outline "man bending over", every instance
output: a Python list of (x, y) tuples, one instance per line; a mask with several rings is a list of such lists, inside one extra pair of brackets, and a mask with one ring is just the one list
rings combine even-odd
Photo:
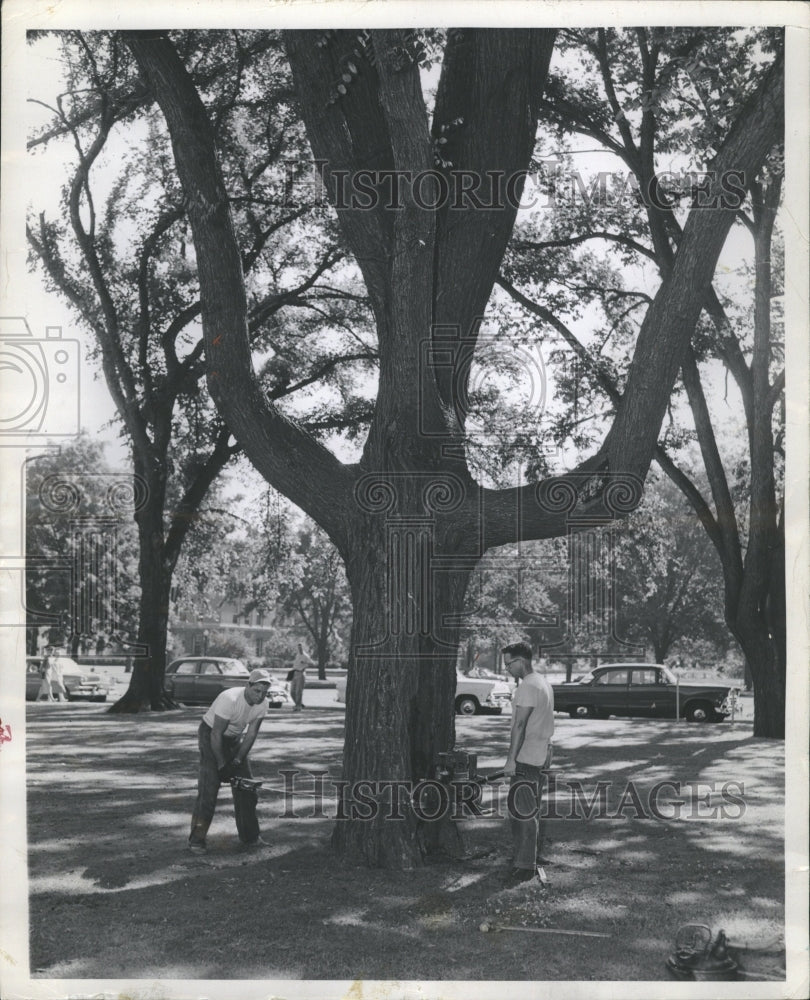
[[(220, 784), (234, 777), (252, 777), (248, 756), (267, 711), (266, 697), (270, 686), (271, 676), (267, 670), (257, 669), (250, 673), (246, 686), (229, 688), (219, 694), (203, 717), (198, 730), (200, 760), (199, 765), (198, 792), (192, 818), (189, 848), (192, 852), (199, 853), (206, 851), (206, 836), (215, 811)], [(232, 788), (237, 829), (241, 841), (247, 845), (262, 844), (255, 813), (256, 791), (247, 794), (235, 784)]]

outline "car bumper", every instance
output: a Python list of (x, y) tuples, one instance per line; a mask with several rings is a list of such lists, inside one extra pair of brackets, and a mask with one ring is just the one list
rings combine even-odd
[(512, 703), (509, 697), (489, 696), (481, 706), (482, 711), (499, 714)]
[(714, 707), (716, 715), (724, 718), (734, 713), (737, 703), (739, 692), (736, 688), (729, 692), (725, 699), (716, 703)]
[(109, 689), (106, 685), (84, 684), (68, 689), (68, 697), (73, 700), (93, 699), (105, 697), (109, 694)]

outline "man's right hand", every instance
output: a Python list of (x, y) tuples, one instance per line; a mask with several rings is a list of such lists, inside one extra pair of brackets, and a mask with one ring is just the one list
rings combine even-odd
[(236, 767), (234, 762), (228, 762), (220, 767), (218, 771), (220, 781), (224, 783), (230, 780), (236, 774)]

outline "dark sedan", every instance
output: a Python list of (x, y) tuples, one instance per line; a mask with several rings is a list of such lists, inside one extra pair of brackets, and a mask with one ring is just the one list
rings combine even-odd
[[(166, 669), (163, 688), (169, 696), (178, 702), (196, 705), (209, 705), (223, 691), (232, 687), (245, 687), (250, 671), (240, 659), (208, 656), (204, 657), (184, 657), (171, 662)], [(291, 700), (283, 686), (277, 682), (272, 684), (268, 694), (268, 707), (278, 708)]]
[(667, 668), (659, 664), (625, 663), (602, 665), (576, 681), (553, 685), (555, 705), (555, 711), (568, 712), (571, 717), (607, 718), (609, 715), (676, 718), (676, 701), (678, 701), (678, 716), (695, 722), (720, 721), (730, 715), (739, 690), (725, 682), (701, 682), (681, 681)]

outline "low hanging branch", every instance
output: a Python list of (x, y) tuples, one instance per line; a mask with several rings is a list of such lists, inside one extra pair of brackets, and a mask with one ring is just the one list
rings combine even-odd
[(241, 257), (229, 211), (228, 200), (217, 159), (213, 133), (208, 117), (195, 88), (171, 43), (164, 37), (127, 32), (127, 40), (169, 126), (178, 174), (187, 197), (187, 208), (197, 254), (209, 390), (232, 431), (257, 469), (280, 490), (327, 529), (335, 541), (341, 540), (343, 524), (337, 515), (336, 499), (349, 494), (351, 477), (331, 453), (269, 402), (253, 371), (248, 330), (248, 313)]

